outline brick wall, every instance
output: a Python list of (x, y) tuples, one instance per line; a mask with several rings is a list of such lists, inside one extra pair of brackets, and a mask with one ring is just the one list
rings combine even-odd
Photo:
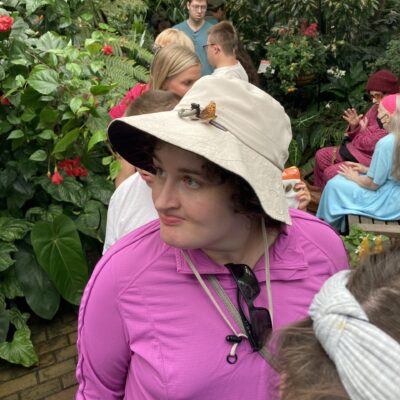
[(31, 368), (25, 368), (0, 361), (0, 400), (73, 400), (76, 389), (75, 370), (77, 358), (76, 347), (77, 316), (70, 308), (60, 312), (58, 316), (52, 321), (34, 320), (32, 326), (32, 339), (39, 356), (39, 365)]

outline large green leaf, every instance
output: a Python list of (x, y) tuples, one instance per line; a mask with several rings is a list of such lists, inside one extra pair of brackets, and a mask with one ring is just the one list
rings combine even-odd
[(44, 270), (38, 264), (33, 254), (32, 249), (21, 247), (16, 254), (16, 259), (15, 264), (17, 276), (23, 290), (27, 303), (36, 314), (41, 317), (49, 320), (53, 318), (59, 308), (60, 300), (60, 296), (53, 284), (52, 284)]
[(56, 49), (64, 49), (66, 46), (66, 42), (60, 37), (52, 32), (46, 32), (46, 33), (36, 40), (35, 44), (38, 49), (44, 52), (45, 52)]
[(59, 215), (52, 223), (48, 222), (37, 222), (33, 228), (31, 234), (31, 241), (39, 264), (43, 267), (63, 298), (75, 305), (79, 305), (82, 293), (88, 278), (88, 267), (83, 252), (78, 232), (72, 220), (64, 215)]
[(80, 128), (76, 128), (69, 132), (63, 137), (61, 139), (55, 146), (53, 150), (53, 154), (60, 153), (64, 152), (69, 146), (75, 142), (78, 137), (80, 132)]
[(26, 329), (19, 329), (15, 331), (12, 342), (6, 342), (0, 343), (0, 358), (1, 358), (11, 363), (19, 364), (25, 367), (30, 367), (38, 363), (38, 358), (36, 354), (30, 337), (31, 333), (29, 329), (25, 328)]
[(0, 217), (0, 240), (8, 242), (12, 242), (15, 240), (22, 239), (31, 228), (32, 224), (25, 220), (8, 217)]
[(83, 190), (83, 185), (76, 180), (76, 178), (70, 177), (65, 177), (61, 185), (56, 185), (51, 182), (51, 180), (46, 177), (43, 177), (38, 180), (41, 185), (45, 191), (49, 194), (55, 199), (59, 201), (64, 201), (75, 205), (83, 208), (85, 203), (89, 200), (89, 194)]
[(32, 71), (28, 79), (29, 85), (33, 88), (39, 93), (47, 95), (52, 93), (57, 90), (60, 84), (59, 79), (58, 73), (52, 69), (48, 68), (47, 66), (41, 65), (37, 65)]
[(78, 229), (85, 234), (99, 240), (99, 236), (98, 232), (101, 228), (102, 216), (102, 209), (105, 209), (104, 205), (101, 202), (93, 200), (91, 200), (86, 203), (83, 211), (75, 221), (75, 223)]
[(14, 264), (14, 260), (12, 259), (10, 254), (11, 252), (15, 252), (17, 249), (14, 244), (5, 242), (0, 242), (0, 272), (4, 271)]
[(108, 205), (110, 199), (114, 189), (112, 182), (108, 180), (103, 176), (91, 174), (87, 179), (88, 183), (87, 189), (89, 193), (91, 198), (97, 200), (101, 201), (103, 204)]

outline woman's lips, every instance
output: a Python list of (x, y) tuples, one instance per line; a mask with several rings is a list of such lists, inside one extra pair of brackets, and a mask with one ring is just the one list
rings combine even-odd
[(178, 217), (169, 215), (161, 214), (160, 213), (159, 218), (164, 225), (177, 225), (181, 224), (184, 220), (183, 218)]

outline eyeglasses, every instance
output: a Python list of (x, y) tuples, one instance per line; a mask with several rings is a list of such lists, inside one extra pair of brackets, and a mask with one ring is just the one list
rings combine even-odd
[(210, 46), (217, 45), (213, 43), (209, 43), (211, 44), (206, 44), (202, 46), (205, 52), (206, 50), (207, 52), (208, 46)]
[[(272, 323), (270, 314), (268, 309), (254, 306), (254, 301), (260, 292), (259, 282), (250, 267), (244, 264), (237, 264), (229, 263), (225, 265), (232, 275), (237, 285), (237, 300), (239, 307), (239, 312), (247, 335), (253, 350), (256, 351), (260, 350), (263, 346), (268, 336), (272, 330)], [(243, 310), (241, 303), (241, 295), (247, 305), (249, 311), (250, 323)]]
[(191, 5), (190, 6), (191, 8), (195, 10), (204, 11), (206, 11), (207, 7), (207, 6)]

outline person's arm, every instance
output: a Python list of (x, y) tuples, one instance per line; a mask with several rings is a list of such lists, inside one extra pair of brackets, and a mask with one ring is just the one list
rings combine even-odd
[(118, 188), (118, 187), (123, 181), (136, 172), (136, 168), (131, 164), (120, 156), (118, 154), (118, 161), (121, 165), (121, 169), (115, 179), (115, 187)]
[(76, 400), (116, 400), (123, 399), (125, 395), (125, 388), (128, 371), (132, 354), (130, 349), (128, 336), (119, 305), (119, 295), (111, 261), (105, 261), (97, 266), (85, 290), (80, 306), (78, 328), (78, 355), (77, 378), (79, 385)]
[(367, 189), (375, 191), (381, 186), (379, 185), (378, 185), (373, 182), (373, 178), (366, 175), (361, 175), (356, 169), (351, 167), (351, 166), (344, 164), (340, 166), (339, 174), (343, 176), (349, 180), (353, 181), (359, 185), (360, 186)]
[(360, 130), (360, 121), (362, 120), (363, 116), (362, 114), (358, 114), (355, 108), (350, 108), (346, 110), (345, 110), (342, 117), (349, 124), (347, 129), (345, 133), (345, 136), (347, 136), (351, 138), (357, 134)]

